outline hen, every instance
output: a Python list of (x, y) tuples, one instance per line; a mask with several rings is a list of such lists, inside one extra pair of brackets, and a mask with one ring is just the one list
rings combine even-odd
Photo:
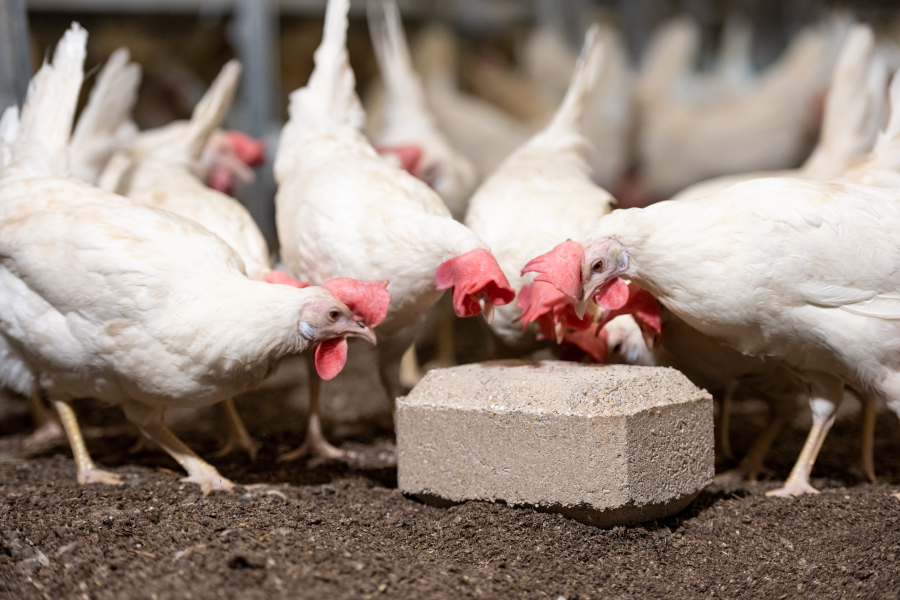
[(900, 287), (900, 205), (896, 190), (833, 182), (821, 183), (790, 179), (762, 179), (738, 184), (719, 193), (689, 202), (663, 202), (645, 209), (622, 210), (603, 218), (582, 241), (582, 253), (555, 250), (541, 260), (549, 265), (555, 256), (561, 259), (539, 277), (578, 300), (576, 310), (581, 314), (592, 297), (602, 306), (615, 306), (622, 302), (622, 276), (630, 277), (693, 328), (744, 353), (783, 361), (807, 386), (814, 423), (802, 452), (784, 487), (771, 493), (792, 496), (815, 491), (808, 481), (812, 465), (843, 397), (844, 384), (881, 396), (896, 413), (900, 411), (900, 318), (896, 300)]
[(818, 30), (809, 30), (800, 33), (781, 59), (760, 76), (758, 83), (745, 91), (711, 105), (664, 101), (641, 105), (639, 140), (640, 182), (653, 197), (668, 198), (687, 186), (712, 177), (733, 173), (791, 167), (800, 162), (806, 150), (807, 138), (818, 123), (814, 100), (827, 84), (832, 59), (832, 35)]
[[(793, 412), (797, 397), (804, 394), (804, 389), (779, 361), (746, 356), (693, 329), (671, 312), (665, 311), (663, 317), (666, 333), (662, 347), (647, 357), (635, 325), (622, 321), (608, 333), (614, 361), (623, 360), (627, 354), (634, 361), (676, 367), (698, 385), (707, 389), (722, 401), (718, 435), (720, 447), (726, 456), (731, 457), (728, 435), (728, 420), (731, 399), (736, 392), (764, 398), (769, 402), (771, 415), (769, 424), (736, 469), (727, 473), (723, 478), (755, 480), (763, 465), (763, 459), (771, 443)], [(834, 73), (826, 107), (824, 126), (817, 149), (802, 169), (780, 173), (806, 179), (824, 180), (839, 177), (870, 148), (883, 118), (883, 100), (886, 74), (884, 64), (876, 52), (874, 37), (868, 26), (855, 26), (846, 38)], [(746, 174), (715, 179), (690, 187), (672, 200), (688, 199), (706, 196), (745, 179), (760, 178), (763, 174)], [(870, 480), (875, 478), (871, 454), (874, 407), (867, 394), (861, 394), (865, 409), (865, 421), (861, 469)]]
[(531, 277), (520, 274), (522, 267), (529, 259), (550, 249), (563, 240), (582, 237), (596, 221), (611, 211), (612, 196), (592, 182), (584, 154), (588, 143), (581, 132), (581, 123), (586, 101), (600, 75), (605, 49), (595, 26), (588, 33), (567, 93), (551, 122), (540, 132), (505, 160), (479, 188), (471, 200), (465, 224), (491, 246), (506, 277), (520, 293), (517, 303), (499, 307), (491, 328), (506, 345), (522, 351), (533, 349), (538, 336), (562, 343), (570, 333), (569, 328), (586, 329), (591, 322), (573, 318), (570, 301), (547, 283), (531, 283)]
[[(377, 351), (381, 380), (392, 404), (399, 393), (399, 359), (415, 336), (418, 319), (439, 300), (444, 290), (453, 288), (453, 303), (457, 316), (473, 316), (484, 310), (489, 318), (495, 305), (508, 304), (515, 295), (486, 245), (469, 229), (455, 221), (436, 193), (422, 181), (382, 160), (360, 131), (364, 119), (345, 45), (349, 0), (329, 0), (323, 38), (315, 54), (315, 68), (306, 87), (294, 91), (290, 96), (289, 121), (284, 127), (275, 162), (275, 174), (279, 187), (276, 197), (276, 220), (284, 261), (297, 278), (318, 283), (337, 276), (374, 278), (389, 281), (390, 307), (378, 331), (381, 342)], [(336, 457), (342, 453), (320, 438), (312, 438), (288, 459), (310, 452)], [(319, 401), (311, 397), (311, 407)]]
[(699, 197), (720, 191), (738, 182), (765, 177), (791, 177), (824, 181), (842, 176), (870, 151), (883, 124), (887, 71), (886, 64), (876, 50), (874, 35), (867, 25), (856, 25), (849, 32), (842, 46), (827, 95), (822, 129), (817, 146), (811, 155), (799, 169), (758, 173), (746, 173), (722, 176), (690, 186), (674, 196), (672, 200), (683, 200)]
[(67, 146), (83, 71), (87, 33), (75, 23), (60, 41), (51, 65), (45, 64), (32, 81), (9, 163), (0, 173), (0, 336), (10, 351), (0, 366), (0, 380), (26, 395), (41, 387), (60, 414), (75, 455), (79, 482), (119, 483), (119, 476), (97, 469), (88, 454), (68, 400), (90, 396), (122, 407), (129, 420), (176, 459), (206, 494), (234, 486), (175, 437), (164, 423), (164, 412), (168, 406), (193, 407), (216, 403), (259, 385), (287, 355), (319, 343), (321, 363), (331, 363), (342, 348), (331, 341), (354, 335), (374, 340), (374, 333), (327, 290), (313, 287), (302, 290), (248, 280), (239, 256), (222, 240), (195, 223), (164, 211), (153, 210), (68, 177)]

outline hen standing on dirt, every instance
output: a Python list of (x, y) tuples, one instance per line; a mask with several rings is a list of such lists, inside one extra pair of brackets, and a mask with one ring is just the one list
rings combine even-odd
[[(453, 304), (458, 317), (474, 316), (483, 310), (490, 319), (494, 305), (508, 304), (515, 295), (486, 245), (470, 230), (454, 220), (438, 195), (424, 182), (382, 160), (360, 131), (365, 116), (354, 89), (355, 81), (345, 49), (348, 0), (332, 0), (328, 3), (323, 40), (315, 54), (315, 68), (307, 85), (290, 94), (289, 121), (283, 131), (275, 162), (275, 173), (279, 188), (276, 198), (276, 217), (283, 258), (295, 277), (318, 284), (334, 277), (389, 280), (390, 308), (379, 329), (379, 374), (391, 402), (400, 394), (399, 360), (414, 338), (419, 318), (439, 300), (444, 290), (453, 288)], [(290, 459), (309, 453), (334, 457), (344, 454), (317, 434), (299, 449), (283, 458)], [(317, 412), (316, 388), (311, 389), (311, 415)]]
[(90, 396), (122, 407), (127, 417), (148, 437), (176, 459), (206, 494), (234, 486), (177, 439), (165, 425), (164, 412), (168, 406), (195, 407), (216, 403), (259, 385), (286, 355), (329, 340), (353, 335), (375, 341), (373, 332), (355, 319), (346, 305), (322, 288), (298, 289), (248, 280), (240, 259), (226, 243), (197, 224), (167, 212), (150, 209), (68, 177), (67, 145), (80, 86), (87, 34), (77, 23), (62, 38), (51, 65), (45, 64), (32, 81), (12, 151), (12, 162), (0, 172), (0, 334), (12, 351), (0, 366), (0, 380), (16, 379), (15, 389), (42, 388), (60, 413), (77, 461), (79, 482), (119, 483), (119, 476), (97, 469), (89, 457), (68, 400)]

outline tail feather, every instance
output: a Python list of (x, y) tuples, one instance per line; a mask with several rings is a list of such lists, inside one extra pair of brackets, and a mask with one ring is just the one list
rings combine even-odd
[(195, 107), (184, 138), (185, 149), (192, 160), (199, 160), (210, 136), (221, 123), (230, 108), (238, 84), (241, 71), (241, 65), (239, 61), (233, 59), (224, 65), (220, 72), (206, 93)]
[(328, 0), (322, 41), (314, 54), (314, 69), (306, 86), (291, 92), (288, 110), (290, 119), (283, 129), (275, 162), (276, 179), (280, 181), (293, 160), (293, 145), (310, 133), (333, 133), (345, 128), (360, 131), (365, 123), (365, 114), (355, 90), (355, 75), (350, 65), (346, 44), (348, 21), (349, 0)]
[(862, 162), (846, 173), (842, 180), (850, 182), (883, 187), (900, 188), (900, 70), (894, 76), (890, 85), (890, 95), (891, 115), (887, 127), (879, 136), (873, 149)]
[(0, 169), (12, 162), (12, 146), (17, 137), (19, 125), (19, 112), (17, 106), (7, 107), (0, 118)]
[(63, 177), (68, 176), (68, 146), (74, 115), (83, 78), (83, 66), (86, 50), (87, 32), (77, 23), (73, 23), (57, 45), (51, 64), (45, 63), (31, 81), (22, 111), (18, 136), (12, 147), (13, 161), (24, 174)]
[(857, 162), (872, 148), (884, 119), (884, 103), (887, 80), (887, 68), (883, 59), (877, 55), (874, 35), (870, 27), (857, 24), (847, 36), (840, 53), (829, 90), (819, 145), (803, 168), (815, 179), (828, 179), (840, 175), (851, 165)]
[(599, 33), (599, 27), (595, 24), (588, 31), (567, 92), (549, 124), (529, 142), (528, 146), (545, 146), (549, 143), (554, 145), (567, 146), (586, 143), (582, 133), (582, 120), (587, 100), (599, 78), (601, 63), (603, 59), (605, 46)]
[(136, 126), (129, 120), (136, 101), (141, 78), (141, 67), (131, 61), (127, 48), (119, 48), (111, 56), (98, 76), (87, 104), (79, 117), (69, 144), (70, 169), (73, 176), (94, 183), (111, 155), (118, 149), (127, 144), (136, 133)]
[(399, 9), (393, 0), (372, 1), (368, 5), (368, 22), (376, 57), (381, 75), (391, 100), (388, 104), (405, 111), (415, 111), (416, 114), (407, 116), (417, 116), (425, 105), (424, 93), (417, 75), (414, 70), (402, 24)]

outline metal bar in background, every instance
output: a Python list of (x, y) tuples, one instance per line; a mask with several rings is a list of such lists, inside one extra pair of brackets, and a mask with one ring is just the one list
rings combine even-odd
[(274, 0), (238, 0), (235, 5), (234, 36), (233, 42), (243, 66), (237, 120), (241, 128), (253, 137), (267, 139), (267, 164), (258, 170), (255, 182), (238, 190), (238, 197), (245, 205), (259, 226), (270, 247), (276, 248), (276, 237), (274, 203), (275, 183), (270, 167), (275, 150), (275, 136), (269, 135), (280, 129), (276, 109), (276, 99), (280, 97), (279, 81), (278, 30), (278, 8)]
[(25, 0), (0, 0), (0, 110), (14, 104), (21, 106), (24, 100), (30, 78), (32, 74), (27, 17)]

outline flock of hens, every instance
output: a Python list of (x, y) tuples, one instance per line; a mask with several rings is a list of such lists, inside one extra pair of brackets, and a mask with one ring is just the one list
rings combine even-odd
[[(337, 376), (346, 362), (349, 336), (377, 342), (379, 376), (391, 403), (417, 374), (411, 347), (423, 326), (452, 331), (452, 317), (483, 315), (500, 342), (523, 355), (553, 345), (567, 359), (676, 367), (722, 400), (720, 436), (727, 448), (727, 413), (734, 397), (764, 398), (772, 406), (770, 423), (730, 477), (756, 479), (772, 441), (803, 397), (812, 408), (813, 428), (789, 478), (774, 495), (814, 493), (809, 473), (846, 392), (864, 403), (861, 466), (871, 479), (875, 404), (881, 399), (900, 416), (900, 76), (888, 83), (894, 53), (877, 43), (871, 28), (839, 18), (798, 33), (783, 56), (761, 74), (751, 68), (747, 27), (729, 27), (717, 68), (704, 74), (693, 70), (699, 32), (688, 20), (673, 20), (655, 36), (637, 72), (632, 72), (615, 29), (593, 25), (577, 58), (555, 30), (536, 29), (522, 52), (523, 71), (507, 72), (486, 61), (472, 73), (472, 85), (495, 104), (461, 91), (456, 78), (454, 37), (447, 29), (426, 28), (410, 53), (396, 6), (389, 0), (370, 1), (368, 17), (383, 88), (362, 107), (346, 48), (349, 0), (328, 0), (323, 37), (308, 84), (290, 94), (289, 115), (274, 157), (280, 261), (276, 264), (248, 210), (226, 193), (264, 159), (261, 145), (240, 133), (219, 130), (239, 81), (240, 65), (229, 61), (187, 121), (139, 132), (130, 119), (142, 73), (124, 48), (110, 56), (74, 126), (88, 33), (74, 23), (32, 80), (23, 108), (7, 108), (0, 122), (0, 386), (28, 398), (38, 426), (32, 439), (67, 434), (81, 483), (122, 483), (119, 475), (97, 468), (88, 453), (70, 400), (89, 397), (120, 406), (144, 437), (174, 457), (206, 495), (235, 485), (176, 438), (164, 422), (166, 408), (221, 404), (230, 432), (223, 450), (257, 450), (230, 399), (261, 384), (289, 354), (306, 353), (310, 376), (310, 415), (305, 442), (280, 459), (347, 454), (325, 441), (319, 418), (319, 381)], [(819, 142), (801, 167), (787, 171), (806, 156), (820, 122)], [(453, 302), (438, 303), (448, 289)]]

